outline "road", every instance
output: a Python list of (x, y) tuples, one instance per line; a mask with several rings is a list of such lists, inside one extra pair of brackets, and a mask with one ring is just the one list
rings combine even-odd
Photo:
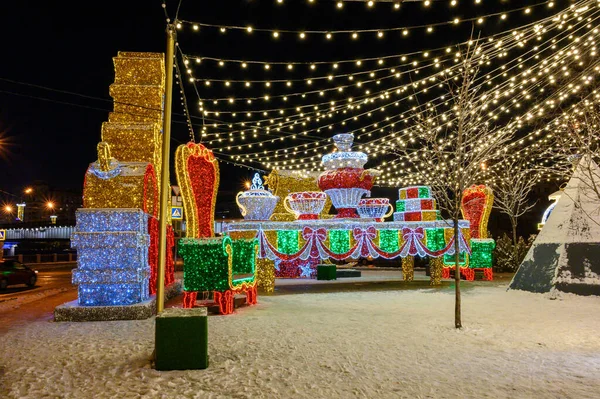
[(10, 286), (6, 290), (0, 291), (0, 336), (11, 329), (35, 321), (43, 320), (52, 321), (54, 308), (59, 305), (77, 298), (77, 287), (71, 284), (71, 269), (75, 266), (69, 265), (49, 268), (44, 266), (36, 268), (33, 264), (31, 268), (38, 269), (38, 280), (35, 286), (31, 288), (21, 285)]

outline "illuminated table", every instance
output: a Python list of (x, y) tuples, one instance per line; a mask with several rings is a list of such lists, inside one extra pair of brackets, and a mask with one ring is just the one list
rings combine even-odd
[[(257, 221), (246, 221), (225, 223), (223, 231), (234, 239), (256, 237), (259, 243), (258, 258), (263, 260), (263, 267), (273, 266), (275, 262), (318, 262), (329, 259), (338, 260), (368, 258), (381, 258), (388, 259), (401, 258), (405, 280), (412, 280), (413, 272), (413, 259), (414, 255), (431, 257), (430, 267), (432, 284), (439, 284), (443, 263), (442, 256), (454, 254), (454, 233), (453, 222), (447, 220), (378, 222), (366, 219), (327, 219), (325, 220), (303, 220), (291, 222)], [(461, 253), (470, 253), (469, 244), (469, 221), (459, 220), (459, 249)], [(310, 277), (312, 272), (306, 266), (302, 270), (301, 277)], [(268, 270), (263, 270), (263, 274), (268, 274)], [(259, 270), (259, 286), (261, 279)]]

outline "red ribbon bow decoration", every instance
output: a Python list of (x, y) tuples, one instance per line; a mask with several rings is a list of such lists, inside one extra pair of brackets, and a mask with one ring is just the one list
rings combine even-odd
[(327, 236), (327, 230), (324, 228), (313, 229), (313, 228), (306, 226), (305, 226), (302, 231), (302, 235), (303, 239), (307, 241), (311, 239), (315, 238), (319, 241), (323, 241), (326, 240)]
[(305, 226), (302, 231), (302, 236), (307, 243), (305, 244), (310, 246), (310, 250), (309, 254), (310, 258), (315, 259), (320, 258), (320, 253), (319, 248), (322, 242), (326, 240), (327, 236), (327, 230), (324, 228), (320, 228), (314, 229), (310, 227)]
[(377, 235), (377, 230), (372, 226), (367, 227), (369, 228), (364, 229), (360, 227), (355, 227), (353, 228), (353, 232), (354, 238), (358, 241), (363, 240), (361, 239), (365, 238), (371, 241), (375, 239)]
[(424, 231), (422, 227), (418, 227), (414, 229), (409, 228), (405, 226), (402, 230), (402, 236), (405, 241), (407, 241), (410, 239), (416, 239), (420, 242), (424, 237)]
[(403, 256), (411, 255), (412, 256), (416, 255), (423, 256), (427, 253), (427, 249), (422, 243), (424, 236), (424, 231), (422, 227), (418, 227), (414, 229), (404, 227), (402, 230), (402, 236), (405, 242), (402, 248), (401, 252)]

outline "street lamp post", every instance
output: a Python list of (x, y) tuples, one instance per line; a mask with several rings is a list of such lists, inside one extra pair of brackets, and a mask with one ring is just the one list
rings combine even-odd
[(8, 222), (10, 223), (12, 218), (12, 214), (14, 209), (13, 208), (11, 205), (7, 205), (4, 207), (4, 211), (6, 215), (7, 221)]
[(50, 218), (51, 224), (56, 224), (57, 216), (54, 211), (55, 210), (55, 206), (54, 202), (50, 201), (49, 200), (46, 204), (46, 207), (50, 212), (51, 213)]

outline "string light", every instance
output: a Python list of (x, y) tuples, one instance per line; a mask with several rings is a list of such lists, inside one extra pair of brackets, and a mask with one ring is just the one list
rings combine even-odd
[[(324, 91), (320, 90), (316, 90), (315, 93), (321, 93)], [(324, 118), (327, 117), (328, 113), (324, 113), (323, 116)], [(289, 98), (289, 96), (285, 95), (286, 96), (282, 95), (281, 98), (285, 98), (283, 97)], [(501, 52), (500, 49), (503, 47), (500, 47), (498, 52), (500, 54), (502, 54), (502, 50)], [(336, 107), (336, 111), (339, 110), (341, 110), (341, 108)], [(260, 130), (264, 132), (264, 130), (261, 126)], [(311, 115), (315, 115), (317, 114), (316, 111)], [(374, 79), (375, 82), (378, 79)], [(376, 92), (372, 94), (379, 93), (377, 92)], [(435, 87), (433, 84), (432, 87)], [(517, 107), (517, 105), (514, 106)], [(520, 39), (515, 39), (518, 40)], [(290, 116), (286, 117), (287, 118)], [(282, 119), (283, 121), (283, 116)], [(430, 56), (432, 56), (431, 54)], [(287, 83), (286, 84), (287, 86)]]

